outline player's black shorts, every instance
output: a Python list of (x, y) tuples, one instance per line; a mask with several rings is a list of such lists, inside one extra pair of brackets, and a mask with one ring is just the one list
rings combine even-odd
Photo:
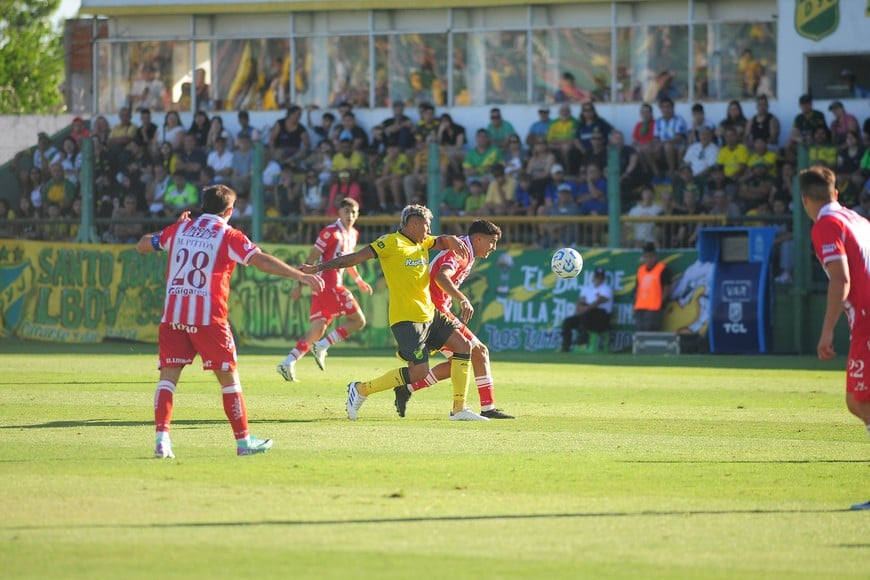
[(430, 351), (437, 351), (442, 347), (457, 328), (455, 322), (449, 319), (437, 309), (433, 320), (425, 323), (409, 322), (399, 322), (391, 326), (391, 330), (398, 345), (397, 353), (401, 359), (411, 363), (418, 364), (428, 361)]

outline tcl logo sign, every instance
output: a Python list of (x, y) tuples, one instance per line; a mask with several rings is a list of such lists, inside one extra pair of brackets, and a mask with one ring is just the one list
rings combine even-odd
[(746, 328), (743, 323), (723, 323), (723, 328), (726, 334), (746, 334), (749, 332)]

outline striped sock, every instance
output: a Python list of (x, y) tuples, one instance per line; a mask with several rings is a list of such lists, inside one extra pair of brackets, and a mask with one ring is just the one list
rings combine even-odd
[(173, 405), (173, 398), (176, 386), (171, 381), (165, 380), (160, 380), (157, 384), (154, 399), (154, 411), (156, 432), (168, 432), (170, 428), (171, 417)]
[(234, 434), (236, 440), (243, 439), (247, 439), (249, 435), (247, 417), (246, 407), (240, 384), (232, 384), (221, 388), (222, 393), (223, 405), (227, 417), (231, 424)]
[(488, 375), (474, 377), (480, 400), (481, 410), (486, 411), (495, 408), (494, 402), (493, 383), (492, 377)]
[(335, 344), (347, 338), (349, 334), (345, 328), (341, 326), (331, 332), (317, 343), (319, 347), (326, 349)]
[(310, 344), (306, 341), (304, 339), (300, 339), (285, 359), (285, 362), (289, 362), (296, 361), (302, 358), (305, 354), (309, 352), (310, 348)]
[(424, 379), (422, 379), (411, 384), (410, 389), (411, 392), (415, 392), (422, 389), (432, 385), (438, 382), (435, 372), (434, 368), (431, 368)]

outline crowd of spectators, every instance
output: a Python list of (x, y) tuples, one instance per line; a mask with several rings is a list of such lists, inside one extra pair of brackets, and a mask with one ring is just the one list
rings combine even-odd
[[(171, 218), (198, 206), (201, 188), (216, 183), (228, 183), (239, 192), (238, 215), (250, 215), (251, 173), (254, 142), (264, 143), (264, 204), (267, 216), (337, 215), (340, 200), (348, 196), (360, 202), (362, 215), (393, 214), (409, 203), (425, 203), (431, 142), (437, 144), (442, 215), (490, 216), (587, 216), (608, 214), (607, 144), (618, 149), (621, 213), (640, 217), (710, 215), (738, 217), (784, 213), (795, 201), (791, 188), (800, 144), (808, 146), (809, 162), (829, 165), (839, 176), (841, 201), (866, 215), (870, 200), (870, 118), (862, 124), (837, 101), (829, 105), (830, 121), (805, 94), (799, 101), (800, 112), (789, 123), (770, 114), (766, 95), (756, 97), (754, 111), (744, 112), (739, 101), (729, 102), (726, 117), (718, 122), (706, 118), (703, 104), (693, 105), (689, 121), (676, 114), (671, 97), (640, 106), (638, 119), (629, 139), (598, 114), (594, 102), (541, 104), (536, 121), (522, 134), (498, 108), (491, 108), (487, 125), (469, 131), (429, 103), (420, 104), (412, 120), (400, 99), (392, 102), (392, 115), (366, 131), (357, 124), (352, 105), (339, 102), (336, 112), (292, 105), (274, 126), (255, 129), (245, 110), (237, 112), (236, 131), (228, 131), (220, 115), (197, 111), (190, 126), (184, 127), (176, 111), (166, 113), (162, 127), (152, 122), (149, 108), (138, 108), (136, 123), (131, 108), (121, 109), (114, 127), (101, 115), (88, 126), (80, 117), (60, 144), (40, 132), (29, 172), (20, 172), (22, 196), (18, 208), (0, 202), (0, 221), (20, 217), (72, 218), (68, 226), (30, 227), (20, 236), (54, 240), (75, 238), (74, 216), (80, 215), (81, 138), (93, 136), (96, 216), (121, 219), (100, 231), (104, 241), (127, 242), (140, 236), (144, 226), (135, 222), (136, 217)], [(698, 228), (685, 223), (666, 229), (638, 221), (629, 228), (631, 244), (641, 247), (651, 242), (659, 247), (695, 247)], [(560, 239), (559, 228), (540, 226), (535, 242), (545, 247), (560, 243), (596, 243), (592, 240)]]

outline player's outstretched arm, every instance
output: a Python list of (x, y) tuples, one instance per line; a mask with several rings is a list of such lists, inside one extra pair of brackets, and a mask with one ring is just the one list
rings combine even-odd
[(139, 253), (149, 253), (160, 250), (159, 243), (159, 233), (149, 233), (142, 236), (136, 244), (136, 248)]
[(262, 252), (258, 252), (251, 257), (248, 264), (253, 266), (266, 273), (290, 278), (298, 281), (310, 287), (313, 293), (319, 293), (323, 288), (323, 280), (319, 277), (307, 274), (289, 265), (272, 255)]
[(341, 256), (327, 262), (315, 265), (309, 264), (304, 264), (300, 266), (300, 270), (307, 274), (314, 274), (324, 270), (347, 268), (360, 264), (368, 260), (377, 257), (374, 251), (370, 246), (366, 246), (359, 251)]
[[(154, 232), (143, 235), (137, 243), (136, 248), (139, 253), (148, 253), (161, 250), (159, 243), (160, 232)], [(183, 211), (178, 217), (177, 222), (190, 221), (190, 211)]]

